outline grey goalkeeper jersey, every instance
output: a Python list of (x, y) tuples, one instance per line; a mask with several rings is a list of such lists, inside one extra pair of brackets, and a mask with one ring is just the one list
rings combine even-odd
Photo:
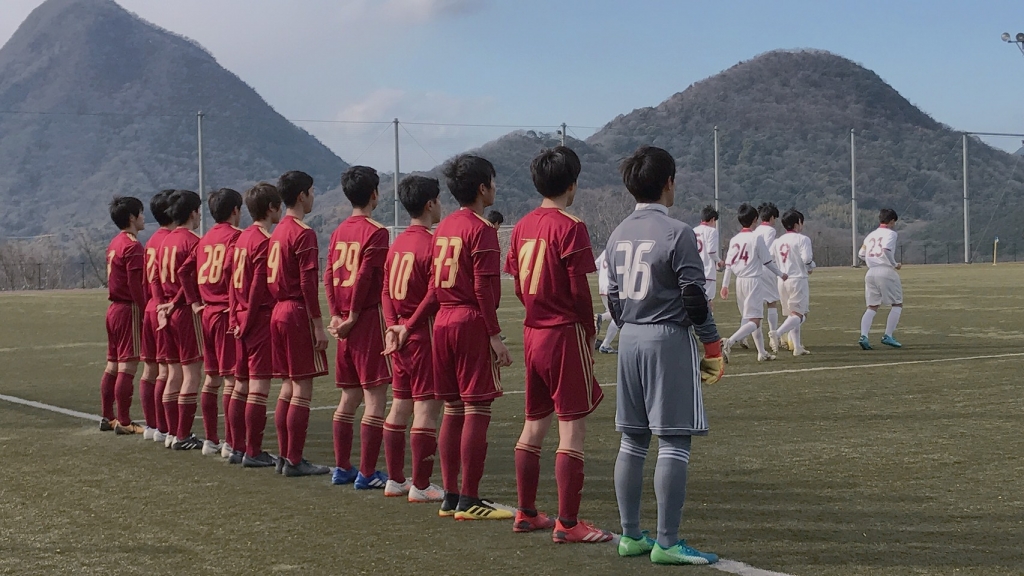
[(720, 339), (710, 310), (703, 325), (694, 325), (686, 313), (683, 302), (682, 291), (685, 286), (692, 284), (703, 290), (705, 276), (694, 233), (690, 226), (669, 216), (665, 207), (658, 204), (638, 204), (637, 209), (623, 220), (611, 234), (605, 252), (609, 284), (608, 293), (610, 311), (617, 324), (674, 324), (684, 327), (694, 326), (696, 334), (702, 342), (712, 342)]

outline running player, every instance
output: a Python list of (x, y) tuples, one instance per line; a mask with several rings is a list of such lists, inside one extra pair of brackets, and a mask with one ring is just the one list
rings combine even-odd
[(160, 271), (162, 286), (167, 302), (158, 306), (158, 314), (166, 317), (164, 340), (169, 368), (168, 380), (162, 400), (170, 432), (164, 446), (177, 450), (201, 449), (202, 443), (191, 432), (197, 406), (197, 398), (202, 375), (203, 345), (200, 313), (202, 306), (192, 271), (199, 237), (195, 232), (199, 225), (202, 202), (198, 194), (185, 190), (177, 190), (171, 195), (169, 212), (174, 219), (176, 228), (166, 236), (161, 248)]
[(312, 464), (302, 457), (306, 438), (314, 378), (328, 374), (326, 352), (328, 342), (322, 319), (318, 291), (318, 246), (316, 233), (302, 220), (312, 211), (314, 200), (314, 184), (312, 176), (300, 171), (289, 171), (279, 178), (277, 188), (286, 207), (286, 214), (271, 235), (267, 260), (267, 285), (276, 302), (271, 317), (271, 345), (273, 352), (273, 371), (275, 376), (284, 380), (275, 411), (275, 422), (281, 454), (279, 470), (288, 477), (329, 474), (329, 467)]
[(901, 315), (903, 306), (903, 297), (901, 281), (898, 272), (902, 265), (895, 260), (894, 254), (897, 242), (897, 234), (893, 228), (899, 217), (894, 210), (885, 208), (880, 211), (879, 218), (880, 224), (879, 228), (867, 235), (859, 253), (860, 259), (865, 261), (868, 267), (865, 279), (865, 296), (867, 307), (861, 321), (861, 333), (859, 344), (863, 350), (872, 350), (868, 337), (871, 325), (880, 305), (887, 305), (891, 307), (886, 323), (885, 332), (881, 340), (882, 344), (901, 349), (901, 345), (893, 336)]
[(267, 261), (271, 227), (280, 221), (282, 200), (275, 186), (262, 181), (246, 192), (245, 203), (254, 223), (241, 233), (235, 243), (232, 271), (232, 289), (230, 293), (231, 324), (236, 340), (236, 383), (226, 413), (231, 422), (232, 451), (228, 462), (254, 468), (275, 466), (275, 459), (263, 449), (263, 437), (267, 419), (267, 404), (273, 373), (271, 341), (271, 317), (275, 302), (267, 285)]
[[(593, 344), (596, 334), (593, 318), (593, 304), (587, 274), (596, 271), (586, 224), (565, 212), (575, 198), (581, 163), (576, 153), (567, 147), (560, 146), (543, 152), (532, 161), (531, 171), (535, 188), (544, 198), (539, 207), (522, 218), (514, 227), (504, 270), (514, 278), (516, 295), (526, 308), (523, 339), (525, 362), (525, 424), (515, 448), (518, 504), (513, 530), (519, 532), (552, 529), (553, 542), (598, 543), (612, 541), (612, 534), (578, 519), (584, 480), (584, 445), (586, 417), (595, 410), (604, 397), (593, 372)], [(558, 418), (559, 443), (555, 460), (555, 473), (559, 504), (558, 517), (554, 520), (537, 510), (536, 498), (540, 475), (540, 458), (543, 441), (551, 426), (553, 414)]]
[(157, 339), (162, 337), (162, 331), (157, 331), (157, 305), (163, 302), (163, 296), (159, 281), (159, 270), (158, 259), (159, 249), (165, 237), (174, 227), (173, 219), (167, 213), (169, 196), (174, 190), (162, 190), (153, 196), (150, 202), (150, 210), (159, 227), (146, 243), (146, 262), (145, 275), (147, 302), (143, 318), (141, 349), (141, 360), (144, 364), (140, 384), (140, 399), (146, 423), (146, 429), (143, 434), (144, 439), (164, 442), (168, 430), (164, 417), (161, 401), (167, 379), (168, 369), (166, 362), (158, 353)]
[[(495, 203), (495, 170), (490, 162), (479, 156), (464, 153), (446, 163), (444, 170), (449, 190), (462, 207), (441, 221), (435, 234), (433, 257), (433, 288), (407, 324), (393, 327), (398, 349), (403, 345), (407, 336), (436, 311), (433, 354), (436, 396), (446, 402), (439, 438), (439, 447), (445, 496), (439, 515), (460, 520), (511, 519), (513, 514), (479, 497), (479, 485), (483, 474), (487, 450), (487, 436), (493, 400), (501, 396), (500, 367), (511, 365), (511, 357), (501, 338), (496, 311), (500, 298), (500, 251), (496, 229), (483, 216), (483, 209)], [(462, 471), (461, 489), (458, 483)]]
[(100, 424), (100, 431), (114, 430), (118, 434), (143, 434), (144, 428), (130, 420), (130, 409), (134, 388), (134, 379), (140, 357), (142, 314), (147, 302), (144, 283), (145, 256), (143, 248), (137, 239), (138, 232), (144, 229), (144, 207), (139, 199), (132, 197), (115, 197), (110, 205), (110, 217), (120, 231), (110, 242), (106, 254), (109, 305), (106, 317), (108, 342), (106, 367), (101, 382), (101, 396), (102, 418)]
[[(340, 223), (330, 237), (328, 258), (324, 279), (331, 318), (328, 331), (339, 340), (337, 347), (335, 381), (342, 394), (333, 418), (333, 438), (336, 466), (331, 481), (335, 484), (353, 483), (356, 489), (384, 489), (389, 477), (376, 469), (383, 439), (388, 385), (391, 381), (390, 360), (383, 355), (385, 326), (381, 308), (384, 267), (389, 241), (388, 230), (370, 217), (377, 205), (379, 177), (374, 169), (364, 166), (351, 166), (341, 177), (343, 192), (353, 206), (352, 215)], [(360, 465), (358, 471), (350, 464), (355, 413), (364, 400), (366, 404), (360, 427)]]
[[(430, 482), (437, 448), (437, 428), (443, 403), (435, 397), (432, 352), (433, 318), (410, 333), (403, 348), (391, 354), (394, 369), (392, 406), (385, 423), (384, 444), (389, 479), (384, 492), (385, 496), (400, 496), (407, 491), (409, 503), (442, 502), (444, 491)], [(438, 180), (421, 176), (408, 176), (399, 183), (398, 196), (411, 218), (409, 227), (396, 238), (389, 251), (385, 264), (382, 302), (387, 325), (394, 326), (406, 323), (426, 296), (430, 282), (434, 238), (429, 230), (441, 220)], [(405, 449), (405, 431), (411, 415), (413, 420), (410, 435), (412, 463), (412, 480), (407, 480), (404, 471)]]
[(703, 208), (701, 212), (701, 223), (693, 229), (697, 240), (697, 245), (705, 271), (705, 292), (710, 306), (713, 310), (713, 303), (717, 288), (717, 272), (722, 264), (718, 255), (719, 245), (719, 232), (717, 226), (719, 214), (711, 204)]
[(612, 317), (608, 303), (608, 263), (605, 255), (605, 251), (601, 251), (595, 260), (595, 267), (598, 273), (599, 295), (605, 308), (605, 312), (595, 316), (596, 320), (596, 327), (598, 334), (603, 323), (607, 322), (606, 334), (602, 342), (598, 345), (596, 345), (599, 352), (605, 354), (613, 354), (617, 352), (612, 346), (612, 343), (618, 334), (619, 330), (618, 326), (612, 321)]
[[(228, 304), (234, 244), (241, 232), (238, 228), (242, 198), (236, 190), (224, 188), (211, 193), (208, 202), (210, 213), (216, 223), (200, 240), (196, 252), (196, 263), (197, 281), (203, 306), (201, 319), (203, 330), (205, 377), (200, 401), (205, 437), (201, 454), (229, 457), (231, 453), (231, 444), (221, 445), (218, 435), (218, 393), (223, 384), (227, 401), (223, 404), (226, 415), (230, 406), (230, 396), (235, 385), (236, 345), (234, 336), (229, 330)], [(225, 435), (227, 439), (232, 439), (229, 421), (225, 416)]]
[(775, 356), (765, 351), (763, 334), (759, 331), (765, 302), (763, 277), (765, 268), (784, 280), (789, 279), (775, 265), (762, 237), (754, 232), (750, 228), (757, 219), (759, 211), (745, 202), (738, 209), (738, 219), (743, 229), (732, 238), (725, 262), (726, 266), (721, 293), (723, 300), (727, 300), (729, 293), (729, 284), (732, 274), (737, 276), (736, 296), (741, 318), (740, 328), (727, 340), (723, 343), (723, 353), (727, 362), (732, 346), (747, 336), (752, 335), (757, 349), (759, 362), (774, 360)]
[(810, 238), (802, 234), (804, 215), (794, 208), (787, 211), (781, 218), (782, 225), (788, 231), (773, 242), (770, 251), (778, 268), (787, 276), (787, 280), (778, 279), (778, 287), (783, 314), (787, 317), (777, 331), (768, 334), (778, 342), (784, 337), (789, 337), (794, 357), (811, 353), (802, 346), (801, 333), (801, 325), (805, 320), (809, 310), (809, 298), (808, 275), (812, 273), (815, 266)]
[[(777, 277), (769, 269), (762, 269), (762, 289), (767, 307), (768, 330), (770, 334), (778, 329), (778, 306), (780, 298)], [(766, 248), (770, 249), (776, 238), (775, 222), (779, 216), (779, 211), (775, 203), (762, 203), (757, 210), (761, 221), (759, 226), (754, 229), (754, 233), (761, 238)], [(777, 354), (779, 350), (779, 341), (769, 338), (769, 347), (772, 354)]]
[[(614, 319), (621, 327), (617, 373), (616, 430), (623, 433), (613, 475), (623, 532), (617, 547), (620, 556), (648, 555), (654, 564), (709, 564), (717, 561), (717, 555), (698, 552), (678, 536), (685, 496), (692, 436), (707, 435), (708, 429), (703, 407), (701, 381), (718, 382), (723, 370), (720, 339), (704, 293), (705, 275), (692, 228), (668, 216), (667, 209), (674, 203), (675, 163), (668, 151), (644, 145), (622, 163), (623, 182), (637, 202), (636, 208), (610, 235), (607, 250), (610, 276), (609, 301)], [(657, 541), (640, 531), (641, 490), (644, 484), (643, 470), (652, 434), (658, 435), (659, 445), (654, 479), (658, 516)], [(705, 359), (699, 356), (697, 339), (704, 343)]]

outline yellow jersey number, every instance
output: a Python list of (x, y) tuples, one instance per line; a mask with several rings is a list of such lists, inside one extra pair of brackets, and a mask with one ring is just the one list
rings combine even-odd
[(176, 283), (176, 269), (177, 271), (176, 260), (177, 250), (173, 247), (165, 247), (160, 262), (160, 278), (162, 283)]
[(414, 254), (409, 252), (403, 253), (395, 253), (390, 269), (389, 286), (389, 292), (392, 299), (398, 301), (405, 300), (408, 288), (408, 283), (412, 273), (414, 264)]
[(113, 260), (115, 259), (116, 252), (112, 250), (107, 253), (107, 259), (106, 257), (107, 264), (106, 268), (107, 276), (108, 282), (112, 271)]
[(281, 262), (281, 247), (279, 241), (275, 241), (271, 245), (267, 261), (268, 274), (267, 278), (268, 284), (272, 284), (276, 282), (278, 275)]
[(435, 245), (437, 249), (437, 254), (434, 260), (435, 287), (447, 289), (454, 286), (458, 270), (458, 266), (459, 258), (463, 245), (462, 239), (458, 237), (439, 237), (435, 239)]
[(226, 252), (226, 246), (222, 244), (204, 246), (205, 260), (198, 272), (198, 284), (202, 285), (209, 284), (216, 284), (220, 282), (223, 276), (223, 269)]
[(518, 280), (521, 292), (525, 294), (533, 295), (537, 294), (546, 253), (547, 243), (545, 239), (525, 239), (518, 252), (519, 274)]
[[(360, 251), (361, 245), (357, 242), (337, 242), (334, 247), (335, 253), (335, 258), (332, 264), (333, 282), (333, 286), (350, 287), (355, 283), (360, 260)], [(343, 268), (347, 273), (347, 277), (342, 281), (340, 272)]]
[(233, 267), (232, 284), (235, 289), (240, 290), (244, 289), (243, 282), (245, 270), (245, 261), (247, 253), (247, 249), (235, 247), (233, 258)]

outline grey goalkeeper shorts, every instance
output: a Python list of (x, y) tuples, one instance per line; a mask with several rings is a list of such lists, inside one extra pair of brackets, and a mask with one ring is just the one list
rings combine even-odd
[(699, 367), (699, 352), (696, 338), (691, 328), (685, 328), (672, 324), (635, 324), (625, 323), (621, 329), (619, 337), (615, 429), (620, 432), (642, 434), (649, 432), (659, 436), (684, 435), (707, 435), (708, 429), (703, 403)]

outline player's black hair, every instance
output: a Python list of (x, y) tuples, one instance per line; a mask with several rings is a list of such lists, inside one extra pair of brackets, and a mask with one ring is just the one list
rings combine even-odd
[(279, 208), (282, 203), (282, 199), (275, 185), (266, 182), (260, 182), (247, 191), (245, 197), (245, 203), (250, 215), (254, 221), (265, 220), (273, 208)]
[(169, 196), (175, 191), (172, 189), (166, 189), (160, 191), (151, 198), (150, 203), (150, 210), (156, 221), (160, 226), (165, 226), (173, 223), (173, 218), (167, 212), (169, 205)]
[(240, 209), (243, 203), (240, 193), (230, 188), (223, 188), (216, 191), (212, 192), (208, 200), (208, 204), (210, 212), (216, 223), (222, 223), (228, 220), (236, 209)]
[(749, 204), (743, 202), (738, 209), (737, 218), (742, 227), (748, 228), (758, 219), (758, 210)]
[(660, 199), (665, 186), (674, 180), (676, 172), (676, 166), (674, 158), (664, 149), (644, 145), (639, 148), (621, 164), (620, 168), (625, 186), (638, 202), (654, 202)]
[(504, 222), (504, 217), (502, 213), (496, 210), (491, 210), (487, 212), (485, 217), (493, 226), (498, 227)]
[(144, 210), (144, 205), (138, 198), (126, 196), (125, 197), (115, 196), (109, 206), (110, 215), (113, 222), (120, 230), (124, 230), (129, 227), (131, 218), (140, 215)]
[(448, 161), (443, 168), (443, 173), (446, 179), (446, 184), (454, 198), (459, 202), (460, 206), (467, 206), (473, 204), (477, 199), (481, 185), (490, 186), (496, 174), (493, 164), (482, 157), (470, 154), (462, 154), (456, 156)]
[(701, 214), (701, 222), (708, 222), (713, 219), (715, 220), (719, 219), (719, 214), (713, 205), (707, 205), (702, 209)]
[(400, 180), (398, 188), (398, 196), (403, 206), (412, 218), (417, 218), (423, 215), (426, 205), (429, 201), (437, 199), (440, 193), (439, 184), (437, 179), (416, 175), (411, 175)]
[(170, 195), (168, 212), (173, 219), (175, 224), (182, 225), (186, 223), (193, 213), (201, 209), (202, 205), (201, 199), (197, 193), (187, 190), (176, 190)]
[(897, 212), (893, 210), (888, 208), (884, 208), (880, 210), (879, 217), (879, 222), (883, 224), (897, 221), (898, 217)]
[(341, 183), (344, 194), (355, 208), (363, 208), (369, 204), (373, 192), (378, 189), (379, 179), (377, 171), (370, 167), (364, 166), (351, 166), (342, 174)]
[(282, 200), (286, 207), (294, 207), (298, 201), (299, 196), (304, 192), (310, 191), (313, 188), (314, 182), (313, 178), (305, 172), (293, 170), (285, 173), (280, 176), (277, 184), (277, 188)]
[(779, 218), (780, 213), (778, 208), (774, 203), (768, 202), (766, 203), (762, 203), (757, 209), (759, 215), (762, 222), (769, 222), (773, 218)]
[(581, 163), (577, 154), (570, 148), (563, 146), (558, 146), (551, 149), (546, 149), (533, 159), (531, 166), (532, 180), (537, 191), (546, 198), (554, 198), (562, 195), (576, 182), (581, 171)]
[(796, 225), (804, 222), (804, 215), (794, 208), (790, 208), (781, 216), (781, 222), (785, 230), (792, 231)]

